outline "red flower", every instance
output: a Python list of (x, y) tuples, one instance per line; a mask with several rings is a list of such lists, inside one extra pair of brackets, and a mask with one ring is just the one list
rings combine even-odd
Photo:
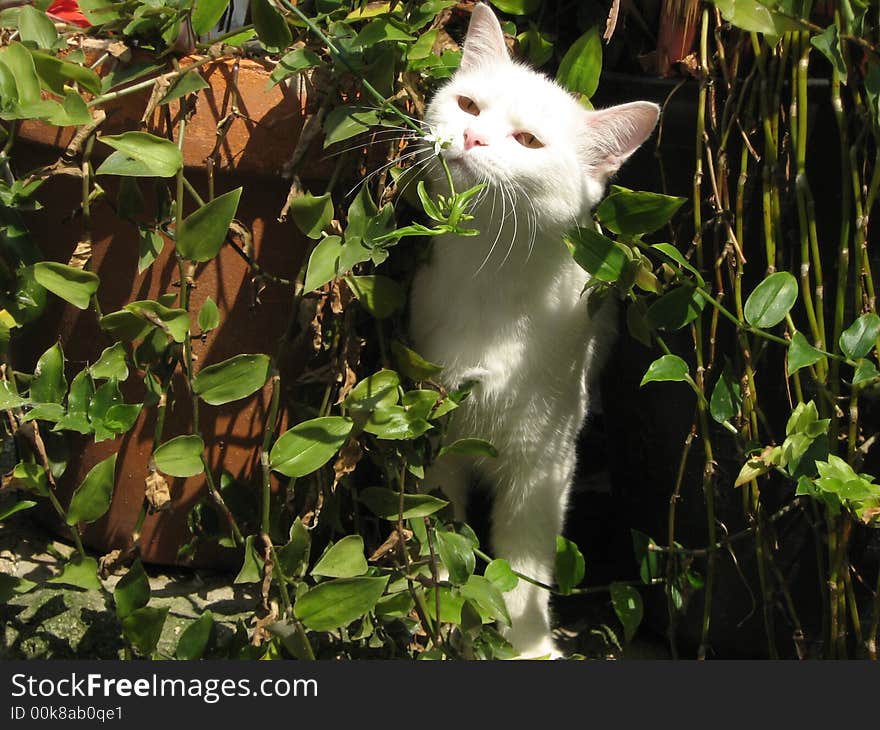
[(80, 9), (77, 0), (54, 0), (47, 10), (47, 14), (54, 18), (64, 22), (84, 28), (91, 27), (91, 24), (83, 14)]

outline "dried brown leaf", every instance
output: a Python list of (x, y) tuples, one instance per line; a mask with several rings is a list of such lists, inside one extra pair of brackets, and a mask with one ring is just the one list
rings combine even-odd
[[(387, 539), (378, 547), (368, 559), (369, 562), (377, 562), (385, 558), (390, 554), (397, 550), (400, 543), (401, 534), (395, 528)], [(402, 532), (403, 540), (404, 544), (412, 538), (413, 534), (411, 530), (404, 528)]]
[(333, 466), (334, 474), (334, 480), (330, 491), (335, 491), (338, 484), (344, 476), (353, 472), (356, 468), (363, 455), (363, 450), (357, 439), (353, 438), (349, 438), (347, 442), (340, 450)]
[(145, 479), (145, 497), (149, 504), (151, 511), (156, 512), (165, 510), (170, 507), (171, 498), (169, 485), (163, 475), (157, 471), (152, 471)]

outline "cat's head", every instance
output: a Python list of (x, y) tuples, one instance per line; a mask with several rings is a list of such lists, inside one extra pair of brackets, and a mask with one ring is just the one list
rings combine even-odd
[(426, 121), (437, 136), (449, 142), (443, 153), (459, 192), (481, 181), (506, 190), (522, 205), (531, 204), (542, 223), (568, 227), (587, 214), (601, 198), (610, 175), (649, 137), (657, 122), (660, 108), (649, 102), (635, 102), (597, 111), (588, 111), (564, 89), (540, 73), (510, 59), (499, 22), (487, 5), (476, 4), (464, 44), (461, 66), (448, 83), (437, 92), (426, 112)]

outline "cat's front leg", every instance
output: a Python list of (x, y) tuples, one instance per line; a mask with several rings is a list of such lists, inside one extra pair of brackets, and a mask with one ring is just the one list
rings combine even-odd
[[(498, 483), (492, 511), (491, 541), (495, 556), (506, 559), (513, 570), (550, 586), (554, 581), (555, 547), (556, 535), (562, 531), (570, 474), (554, 475), (537, 468), (527, 477), (521, 472), (514, 480)], [(506, 630), (506, 636), (522, 658), (562, 657), (552, 637), (549, 607), (549, 591), (519, 578), (518, 585), (504, 596), (511, 619), (511, 627)]]

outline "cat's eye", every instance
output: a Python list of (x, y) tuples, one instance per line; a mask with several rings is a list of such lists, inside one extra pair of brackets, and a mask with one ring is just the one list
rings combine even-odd
[(525, 147), (533, 149), (544, 148), (544, 144), (534, 135), (528, 132), (518, 132), (513, 135), (515, 140), (520, 144)]
[(464, 96), (458, 96), (458, 104), (460, 108), (468, 114), (476, 116), (480, 114), (480, 107), (471, 99)]

